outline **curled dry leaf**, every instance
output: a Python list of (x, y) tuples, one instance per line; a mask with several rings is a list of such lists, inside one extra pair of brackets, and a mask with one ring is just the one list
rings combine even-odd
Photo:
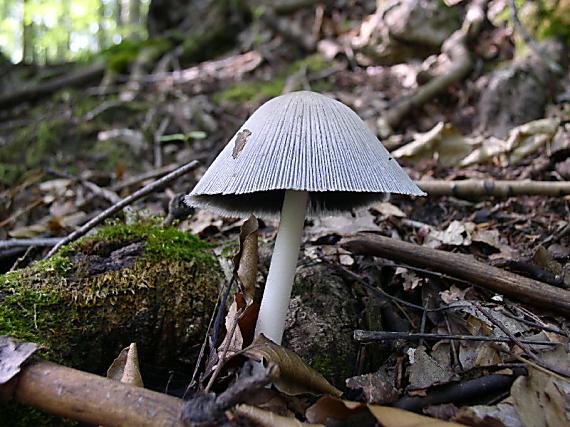
[(20, 368), (23, 363), (39, 348), (37, 344), (19, 341), (7, 336), (0, 336), (0, 384), (4, 384), (7, 382), (20, 372)]
[(144, 387), (141, 375), (139, 369), (138, 353), (136, 343), (131, 343), (129, 346), (124, 348), (113, 362), (107, 371), (107, 377), (111, 379), (115, 380), (138, 387)]
[(453, 426), (460, 427), (460, 424), (449, 422), (420, 415), (407, 411), (401, 409), (341, 400), (337, 398), (327, 396), (322, 398), (315, 404), (308, 409), (305, 414), (308, 421), (314, 423), (322, 423), (336, 421), (343, 423), (338, 425), (347, 425), (351, 418), (356, 417), (361, 421), (366, 414), (373, 420), (377, 421), (382, 427), (451, 427)]
[(250, 302), (254, 299), (256, 281), (258, 258), (258, 221), (255, 216), (251, 215), (243, 224), (240, 230), (239, 241), (239, 252), (233, 257), (234, 267), (234, 274), (236, 274), (242, 284), (247, 301)]
[(276, 364), (279, 368), (279, 375), (272, 381), (276, 388), (282, 392), (289, 395), (297, 395), (306, 393), (319, 394), (329, 394), (335, 396), (339, 396), (343, 393), (333, 386), (319, 373), (307, 365), (298, 355), (291, 351), (274, 343), (263, 335), (259, 335), (249, 347), (243, 350), (242, 354), (252, 359)]

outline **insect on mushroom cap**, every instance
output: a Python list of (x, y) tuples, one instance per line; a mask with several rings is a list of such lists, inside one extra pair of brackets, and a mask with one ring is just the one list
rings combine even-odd
[(326, 96), (311, 91), (299, 91), (273, 98), (257, 109), (232, 138), (185, 200), (189, 205), (204, 208), (225, 216), (236, 217), (245, 217), (253, 214), (261, 217), (279, 215), (285, 190), (309, 191), (308, 215), (346, 211), (385, 199), (386, 192), (418, 196), (425, 195), (413, 182), (357, 114), (344, 104)]

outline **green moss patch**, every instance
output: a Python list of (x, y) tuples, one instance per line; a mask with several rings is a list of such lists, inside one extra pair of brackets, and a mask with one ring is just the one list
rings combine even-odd
[(122, 348), (133, 342), (138, 343), (141, 358), (145, 363), (163, 366), (178, 366), (186, 360), (193, 360), (193, 353), (203, 338), (223, 276), (216, 264), (209, 245), (196, 237), (172, 228), (161, 228), (151, 224), (124, 225), (113, 224), (103, 228), (96, 234), (61, 249), (54, 257), (25, 269), (0, 276), (0, 333), (44, 345), (42, 356), (56, 362), (102, 374)]

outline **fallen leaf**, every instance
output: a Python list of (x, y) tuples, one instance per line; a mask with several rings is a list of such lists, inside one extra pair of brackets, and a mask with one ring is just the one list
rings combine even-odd
[(254, 341), (252, 345), (243, 350), (241, 353), (254, 360), (275, 363), (279, 368), (279, 375), (273, 382), (276, 388), (282, 392), (289, 395), (296, 395), (305, 393), (320, 394), (330, 394), (335, 396), (339, 396), (343, 393), (333, 386), (319, 373), (304, 363), (302, 359), (294, 352), (276, 344), (261, 334)]
[(444, 366), (427, 354), (424, 346), (420, 346), (415, 349), (413, 360), (413, 363), (410, 358), (409, 379), (409, 389), (424, 389), (433, 385), (447, 383), (453, 378), (454, 374), (449, 366)]
[[(570, 419), (567, 410), (567, 406), (570, 401), (570, 383), (539, 370), (528, 367), (528, 377), (520, 377), (516, 379), (511, 388), (511, 395), (513, 399), (515, 409), (524, 426), (543, 427), (565, 426), (570, 425)], [(566, 369), (570, 364), (570, 357), (562, 346), (554, 350), (541, 355), (549, 364)]]
[(233, 257), (234, 269), (234, 274), (236, 274), (243, 287), (244, 293), (248, 302), (253, 301), (255, 294), (256, 281), (258, 258), (258, 220), (252, 215), (241, 226), (239, 238), (239, 252)]
[(324, 423), (331, 424), (336, 421), (341, 424), (334, 425), (348, 425), (349, 420), (356, 416), (359, 420), (363, 420), (363, 415), (369, 415), (372, 421), (376, 420), (382, 427), (449, 427), (453, 426), (460, 427), (459, 424), (432, 418), (406, 411), (401, 409), (341, 400), (337, 398), (327, 396), (320, 399), (312, 406), (308, 408), (305, 414), (308, 421), (314, 423)]
[(468, 246), (472, 243), (471, 234), (475, 229), (475, 224), (471, 222), (467, 222), (463, 223), (459, 221), (455, 220), (448, 225), (447, 229), (443, 231), (432, 229), (426, 237), (424, 245), (432, 248), (436, 248), (442, 245), (461, 246)]
[(370, 207), (370, 209), (376, 211), (385, 216), (391, 216), (403, 218), (408, 216), (396, 206), (388, 202), (384, 202), (382, 203), (378, 203)]
[(492, 406), (480, 405), (460, 408), (456, 415), (453, 418), (454, 421), (475, 427), (485, 427), (489, 426), (498, 427), (524, 427), (512, 404), (508, 403), (500, 403)]
[(294, 418), (278, 415), (272, 412), (261, 409), (254, 406), (244, 404), (240, 404), (235, 407), (232, 412), (237, 415), (248, 419), (257, 425), (263, 427), (324, 427), (324, 424), (314, 424), (304, 423)]
[(394, 387), (395, 379), (395, 372), (393, 371), (388, 373), (385, 368), (381, 368), (381, 369), (373, 373), (352, 377), (346, 380), (347, 387), (354, 390), (360, 390), (367, 403), (381, 404), (390, 403), (396, 400), (399, 396), (398, 390)]
[(398, 159), (405, 159), (416, 163), (422, 161), (429, 160), (435, 158), (440, 165), (445, 166), (450, 166), (456, 164), (472, 151), (472, 146), (467, 139), (462, 136), (450, 125), (440, 122), (426, 133), (416, 134), (413, 141), (392, 152), (393, 156)]
[(40, 347), (36, 344), (17, 340), (7, 336), (0, 336), (0, 384), (4, 384), (17, 375), (20, 371), (21, 365)]
[(115, 380), (138, 387), (144, 387), (141, 375), (139, 369), (138, 353), (136, 343), (131, 343), (129, 346), (124, 348), (113, 362), (107, 371), (107, 377), (111, 379)]

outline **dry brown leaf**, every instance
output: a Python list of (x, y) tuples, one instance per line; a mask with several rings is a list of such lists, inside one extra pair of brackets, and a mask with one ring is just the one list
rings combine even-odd
[(393, 156), (398, 159), (405, 159), (414, 162), (418, 162), (435, 158), (441, 166), (450, 166), (455, 164), (469, 154), (472, 150), (472, 146), (467, 139), (462, 136), (450, 125), (440, 122), (426, 133), (420, 134), (416, 134), (413, 141), (398, 149), (392, 152)]
[(479, 405), (470, 407), (464, 407), (459, 410), (453, 419), (455, 421), (475, 427), (485, 427), (489, 426), (500, 427), (524, 427), (515, 411), (512, 404), (506, 403), (500, 403), (492, 406)]
[(371, 210), (374, 210), (385, 216), (391, 216), (403, 218), (407, 216), (405, 213), (396, 206), (388, 202), (384, 202), (382, 203), (378, 203), (370, 207)]
[(28, 238), (34, 238), (43, 235), (49, 231), (49, 225), (46, 223), (39, 223), (28, 226), (20, 227), (12, 230), (8, 232), (8, 235), (13, 238), (25, 239)]
[(346, 384), (348, 388), (361, 391), (366, 402), (378, 404), (390, 403), (396, 400), (399, 396), (398, 390), (394, 387), (395, 381), (395, 372), (392, 370), (391, 372), (387, 372), (385, 368), (381, 368), (379, 371), (346, 379)]
[(139, 369), (138, 353), (136, 343), (131, 343), (129, 347), (125, 347), (120, 353), (118, 357), (113, 361), (107, 372), (107, 377), (111, 379), (115, 380), (138, 387), (144, 387), (141, 375)]
[[(529, 377), (520, 377), (516, 379), (511, 388), (511, 393), (517, 413), (524, 426), (543, 427), (568, 426), (570, 422), (566, 408), (570, 401), (570, 383), (542, 371), (529, 367)], [(541, 354), (549, 364), (566, 369), (570, 364), (570, 357), (562, 346), (555, 350)]]
[(367, 412), (381, 425), (385, 427), (449, 427), (453, 426), (460, 427), (457, 423), (449, 422), (420, 415), (407, 411), (401, 409), (341, 400), (333, 397), (323, 397), (306, 411), (306, 417), (309, 422), (318, 423), (324, 423), (328, 420), (334, 420), (345, 421), (356, 415), (361, 415)]
[(20, 367), (39, 347), (37, 344), (20, 341), (7, 336), (0, 336), (0, 384), (4, 384), (7, 382), (20, 372)]
[(466, 166), (483, 163), (492, 159), (502, 157), (504, 165), (511, 164), (516, 164), (524, 158), (533, 153), (552, 140), (560, 123), (559, 119), (553, 118), (532, 121), (512, 129), (509, 133), (508, 137), (505, 141), (494, 137), (482, 140), (480, 147), (474, 150), (460, 162), (460, 166)]
[(243, 354), (252, 359), (276, 364), (279, 368), (279, 376), (272, 381), (277, 389), (286, 394), (291, 395), (295, 395), (307, 393), (318, 394), (328, 394), (336, 396), (340, 396), (342, 392), (333, 386), (319, 373), (305, 364), (299, 356), (290, 350), (276, 344), (261, 334), (254, 341), (251, 346), (243, 350)]
[(444, 366), (425, 352), (425, 347), (419, 345), (415, 350), (411, 364), (409, 374), (409, 385), (410, 389), (424, 389), (434, 385), (446, 383), (450, 381), (453, 378), (454, 374), (452, 370), (449, 366)]
[(236, 274), (242, 284), (247, 302), (254, 301), (255, 292), (258, 258), (258, 222), (255, 216), (251, 215), (241, 226), (239, 238), (239, 252), (233, 257), (234, 269), (234, 274)]
[(314, 424), (304, 423), (294, 418), (287, 417), (278, 415), (272, 412), (257, 408), (257, 407), (244, 404), (240, 404), (233, 409), (233, 413), (237, 415), (248, 419), (261, 427), (324, 427), (324, 424)]
[(448, 225), (447, 230), (441, 231), (432, 228), (426, 238), (423, 245), (433, 248), (437, 248), (442, 245), (461, 246), (469, 246), (472, 242), (471, 235), (477, 226), (471, 222), (462, 222), (455, 220)]

